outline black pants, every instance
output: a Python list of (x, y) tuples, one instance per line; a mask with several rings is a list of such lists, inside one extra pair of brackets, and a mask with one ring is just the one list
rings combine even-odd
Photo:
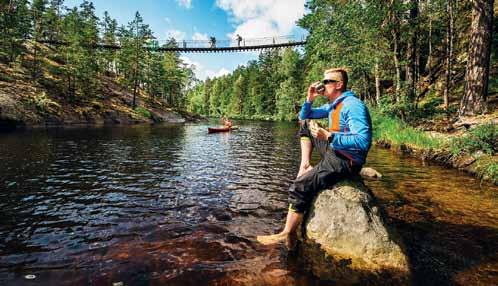
[(321, 160), (309, 171), (295, 180), (289, 189), (289, 209), (299, 213), (303, 213), (308, 210), (312, 201), (319, 191), (330, 187), (343, 179), (357, 174), (362, 167), (355, 165), (352, 161), (333, 150), (327, 141), (318, 139), (311, 136), (308, 126), (308, 120), (300, 122), (301, 126), (298, 134), (301, 140), (308, 140), (301, 137), (307, 137), (311, 142), (314, 149), (320, 153)]

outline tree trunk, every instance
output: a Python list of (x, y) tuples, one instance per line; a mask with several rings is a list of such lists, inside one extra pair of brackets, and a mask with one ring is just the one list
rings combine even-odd
[(410, 38), (407, 44), (407, 53), (406, 80), (408, 84), (407, 96), (409, 102), (413, 102), (415, 96), (416, 60), (417, 34), (417, 30), (418, 4), (418, 0), (410, 0), (409, 20), (408, 18), (410, 33)]
[(446, 62), (445, 81), (445, 86), (443, 94), (443, 105), (445, 110), (447, 111), (449, 106), (449, 94), (451, 86), (452, 61), (453, 53), (453, 0), (447, 0), (447, 7), (448, 19), (447, 23), (446, 44)]
[(429, 15), (429, 23), (428, 42), (428, 56), (426, 66), (426, 70), (427, 70), (429, 75), (431, 74), (432, 56), (432, 15)]
[(473, 5), (471, 31), (465, 79), (465, 84), (464, 95), (460, 105), (459, 116), (481, 114), (487, 112), (487, 98), (490, 62), (490, 55), (492, 35), (493, 11), (494, 0), (476, 0), (472, 1)]
[(369, 84), (368, 84), (370, 80), (366, 71), (363, 71), (364, 83), (363, 82), (364, 88), (365, 97), (366, 101), (372, 102), (372, 96), (371, 96)]
[(391, 30), (391, 34), (393, 39), (393, 58), (395, 66), (396, 75), (395, 76), (395, 101), (400, 103), (401, 81), (401, 69), (399, 61), (399, 32), (396, 27), (400, 24), (397, 18), (395, 8), (395, 4), (396, 0), (391, 0), (390, 11), (391, 24), (394, 26)]
[(376, 95), (375, 100), (377, 107), (380, 103), (381, 93), (381, 87), (379, 71), (379, 65), (377, 62), (375, 65), (375, 72), (374, 70), (375, 75), (375, 79)]
[(401, 82), (401, 69), (399, 61), (399, 51), (398, 44), (399, 46), (398, 39), (398, 33), (394, 28), (392, 32), (393, 40), (393, 58), (395, 66), (396, 75), (395, 76), (395, 84), (396, 102), (400, 102)]
[(138, 86), (138, 82), (136, 78), (135, 77), (134, 84), (133, 93), (133, 97), (132, 108), (135, 109), (136, 107), (136, 98)]

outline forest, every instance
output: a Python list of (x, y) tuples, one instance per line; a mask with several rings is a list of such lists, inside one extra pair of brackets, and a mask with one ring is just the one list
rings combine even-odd
[[(0, 28), (2, 35), (0, 46), (0, 62), (6, 65), (0, 74), (0, 80), (8, 82), (16, 81), (16, 74), (20, 73), (34, 85), (48, 93), (48, 98), (58, 95), (73, 106), (104, 97), (106, 81), (116, 82), (134, 95), (131, 104), (134, 110), (137, 106), (137, 95), (142, 92), (173, 107), (184, 107), (186, 91), (189, 84), (195, 81), (192, 69), (181, 60), (179, 53), (164, 53), (153, 51), (159, 44), (148, 25), (144, 21), (139, 12), (136, 12), (134, 19), (126, 25), (120, 25), (106, 11), (102, 19), (96, 17), (94, 3), (84, 0), (79, 7), (67, 8), (61, 0), (1, 0), (0, 5)], [(97, 44), (113, 46), (119, 44), (120, 49), (95, 49)], [(170, 38), (164, 46), (176, 45), (175, 39)], [(62, 45), (45, 44), (52, 42), (64, 43)]]
[(497, 10), (492, 1), (416, 0), (366, 1), (314, 0), (307, 3), (308, 14), (299, 20), (298, 25), (309, 32), (304, 50), (285, 49), (262, 52), (258, 59), (240, 67), (230, 75), (206, 80), (188, 91), (188, 110), (208, 116), (228, 115), (239, 118), (286, 120), (296, 119), (294, 106), (302, 103), (308, 85), (321, 79), (323, 71), (331, 67), (344, 67), (350, 71), (350, 87), (361, 98), (385, 113), (409, 122), (433, 116), (452, 117), (481, 114), (494, 111), (498, 89), (498, 66), (496, 62), (498, 42), (497, 37), (491, 37), (492, 31), (498, 30), (492, 14)]
[[(278, 49), (260, 52), (259, 59), (242, 64), (229, 75), (200, 81), (196, 79), (191, 67), (182, 62), (178, 53), (160, 53), (153, 50), (160, 45), (138, 11), (132, 22), (121, 26), (106, 12), (102, 20), (97, 17), (93, 3), (86, 0), (78, 7), (68, 8), (63, 5), (64, 0), (1, 0), (0, 26), (2, 31), (0, 46), (0, 61), (11, 66), (20, 66), (26, 69), (35, 83), (47, 88), (50, 93), (59, 93), (70, 101), (84, 101), (102, 94), (102, 76), (115, 80), (133, 93), (133, 109), (137, 105), (135, 97), (141, 91), (170, 105), (206, 116), (226, 115), (239, 118), (275, 120), (291, 120), (295, 118), (295, 105), (301, 104), (307, 85), (321, 78), (321, 74), (327, 67), (346, 67), (350, 74), (350, 88), (371, 105), (406, 121), (437, 114), (465, 116), (493, 112), (498, 86), (496, 57), (498, 42), (491, 32), (498, 29), (493, 17), (496, 7), (493, 1), (416, 0), (366, 1), (331, 1), (315, 0), (306, 2), (308, 13), (298, 21), (298, 25), (309, 32), (305, 49)], [(97, 44), (122, 46), (120, 50), (94, 49)], [(176, 46), (175, 39), (171, 38), (164, 46)], [(61, 41), (64, 45), (42, 44), (42, 42)], [(2, 73), (3, 80), (9, 80), (9, 73)]]

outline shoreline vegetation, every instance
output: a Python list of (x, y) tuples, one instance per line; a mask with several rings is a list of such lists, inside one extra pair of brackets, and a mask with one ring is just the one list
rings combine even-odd
[(371, 111), (374, 130), (374, 143), (379, 146), (393, 150), (426, 161), (453, 168), (464, 171), (481, 179), (492, 183), (498, 186), (498, 167), (497, 144), (498, 132), (496, 118), (492, 119), (485, 117), (481, 119), (482, 123), (472, 128), (462, 127), (464, 130), (458, 130), (452, 133), (446, 133), (420, 130), (409, 125), (397, 118), (394, 118), (383, 115), (375, 109)]

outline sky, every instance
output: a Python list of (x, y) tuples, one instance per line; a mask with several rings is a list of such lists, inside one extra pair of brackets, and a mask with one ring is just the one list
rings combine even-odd
[[(149, 25), (157, 39), (163, 44), (167, 38), (174, 37), (179, 43), (183, 40), (208, 40), (212, 35), (218, 40), (225, 40), (234, 39), (237, 34), (241, 35), (244, 39), (291, 35), (302, 37), (307, 32), (297, 26), (295, 22), (305, 14), (305, 0), (90, 0), (95, 5), (97, 17), (103, 18), (104, 11), (108, 11), (111, 17), (116, 19), (120, 25), (130, 23), (138, 10), (145, 23)], [(251, 51), (249, 52), (225, 53), (182, 53), (181, 58), (188, 64), (195, 65), (194, 71), (197, 78), (203, 80), (208, 77), (220, 76), (232, 72), (238, 65), (244, 65), (249, 61), (257, 58), (258, 52)], [(68, 7), (79, 6), (83, 0), (67, 0), (63, 3)]]

